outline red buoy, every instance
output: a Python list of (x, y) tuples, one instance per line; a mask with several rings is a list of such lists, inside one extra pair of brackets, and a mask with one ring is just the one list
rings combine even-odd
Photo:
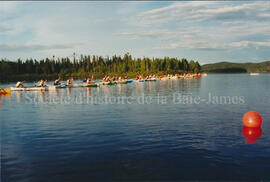
[(254, 111), (250, 111), (246, 113), (245, 114), (242, 119), (243, 123), (244, 126), (247, 127), (254, 127), (252, 128), (260, 127), (262, 123), (262, 118), (260, 114)]

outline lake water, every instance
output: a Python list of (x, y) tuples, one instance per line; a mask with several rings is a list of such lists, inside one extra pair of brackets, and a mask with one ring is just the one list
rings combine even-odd
[[(44, 92), (12, 92), (11, 97), (5, 96), (0, 97), (1, 167), (1, 181), (6, 182), (36, 182), (87, 181), (152, 180), (156, 181), (173, 180), (270, 180), (270, 74), (263, 74), (256, 76), (251, 76), (247, 74), (214, 74), (192, 80), (175, 80), (139, 83), (135, 82), (125, 85), (103, 86), (99, 88), (73, 88)], [(249, 141), (242, 134), (242, 115), (249, 110), (255, 110), (263, 116), (262, 135), (257, 140)], [(5, 88), (11, 85), (0, 85)]]

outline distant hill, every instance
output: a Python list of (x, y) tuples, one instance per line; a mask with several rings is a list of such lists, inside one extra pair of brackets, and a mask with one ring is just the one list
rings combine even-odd
[(249, 72), (247, 73), (256, 72), (261, 72), (270, 73), (270, 61), (265, 61), (267, 62), (255, 63), (240, 63), (222, 62), (202, 65), (201, 70), (202, 72), (215, 73), (244, 73)]

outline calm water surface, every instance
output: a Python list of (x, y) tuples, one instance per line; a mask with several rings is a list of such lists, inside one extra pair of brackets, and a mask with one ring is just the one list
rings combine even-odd
[[(143, 83), (134, 82), (126, 85), (95, 88), (74, 88), (45, 92), (13, 92), (10, 97), (4, 96), (0, 97), (1, 167), (2, 182), (44, 182), (80, 181), (129, 180), (251, 180), (270, 180), (270, 74), (262, 74), (256, 77), (245, 74), (234, 74), (232, 75), (209, 75), (200, 79), (162, 81)], [(262, 136), (254, 143), (249, 145), (242, 133), (242, 115), (249, 110), (255, 110), (263, 116)], [(235, 99), (234, 103), (208, 102), (209, 94), (214, 97), (226, 96)], [(192, 103), (174, 102), (176, 94), (182, 98), (200, 98), (200, 102)], [(119, 103), (113, 98), (129, 98), (128, 102)], [(90, 98), (97, 98), (95, 102), (85, 102)], [(110, 97), (109, 104), (104, 102)], [(5, 88), (11, 85), (0, 85)]]

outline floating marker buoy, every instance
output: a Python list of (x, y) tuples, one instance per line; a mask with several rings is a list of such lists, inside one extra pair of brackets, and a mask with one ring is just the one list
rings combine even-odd
[(250, 111), (246, 113), (245, 114), (242, 119), (243, 123), (244, 126), (246, 127), (250, 127), (254, 128), (261, 127), (262, 122), (262, 118), (260, 114), (254, 111)]

